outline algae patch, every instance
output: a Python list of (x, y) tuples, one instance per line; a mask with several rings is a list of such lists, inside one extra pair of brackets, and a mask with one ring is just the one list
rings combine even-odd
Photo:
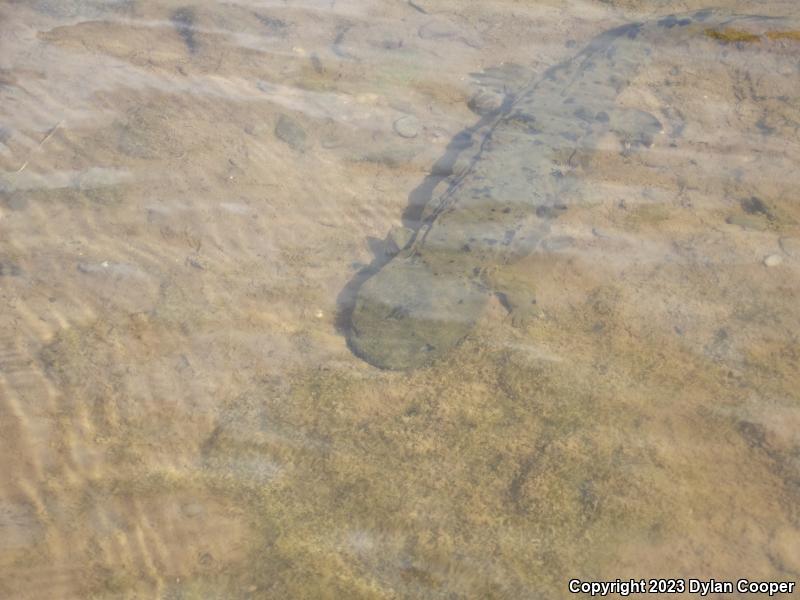
[(800, 30), (794, 30), (792, 31), (779, 31), (769, 32), (765, 35), (770, 39), (773, 40), (791, 40), (800, 42)]
[(724, 43), (757, 42), (761, 40), (760, 36), (741, 30), (732, 29), (728, 28), (720, 30), (708, 28), (703, 32), (707, 36)]
[[(724, 43), (749, 43), (761, 41), (762, 36), (745, 31), (729, 28), (719, 29), (708, 28), (704, 30), (705, 35), (709, 37)], [(763, 35), (771, 41), (784, 40), (800, 41), (800, 30), (791, 30), (787, 31), (769, 31)]]

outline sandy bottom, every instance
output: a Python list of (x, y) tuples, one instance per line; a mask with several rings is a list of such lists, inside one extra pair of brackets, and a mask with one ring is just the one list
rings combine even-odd
[[(338, 324), (344, 290), (411, 203), (444, 189), (429, 173), (456, 134), (479, 119), (468, 107), (484, 69), (514, 63), (531, 76), (575, 54), (592, 36), (624, 22), (701, 8), (699, 1), (443, 2), (192, 2), (114, 0), (7, 0), (0, 5), (0, 526), (0, 597), (24, 600), (60, 598), (567, 598), (567, 580), (657, 577), (800, 580), (800, 144), (799, 43), (789, 36), (754, 49), (733, 43), (708, 65), (687, 49), (661, 59), (632, 83), (619, 101), (658, 114), (666, 130), (647, 153), (598, 152), (586, 159), (582, 203), (553, 222), (554, 244), (504, 270), (506, 280), (529, 285), (537, 303), (531, 319), (519, 324), (495, 301), (470, 336), (444, 360), (410, 373), (379, 371), (351, 355)], [(720, 2), (742, 12), (800, 17), (796, 2)]]

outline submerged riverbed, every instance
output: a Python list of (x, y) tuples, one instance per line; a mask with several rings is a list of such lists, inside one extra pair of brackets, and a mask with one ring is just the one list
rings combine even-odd
[(357, 357), (348, 345), (348, 316), (362, 281), (401, 249), (469, 163), (504, 99), (577, 54), (602, 32), (634, 22), (653, 22), (706, 8), (695, 0), (528, 2), (341, 2), (9, 0), (0, 3), (0, 388), (0, 596), (11, 598), (567, 598), (569, 581), (667, 577), (794, 581), (800, 577), (800, 345), (800, 197), (799, 9), (794, 1), (728, 1), (721, 9), (775, 18), (768, 27), (700, 27), (691, 41), (652, 47), (653, 61), (634, 76), (615, 103), (653, 115), (662, 127), (646, 144), (603, 137), (577, 159), (570, 149), (554, 177), (568, 182), (569, 201), (553, 197), (545, 235), (535, 251), (492, 265), (486, 302), (462, 341), (417, 369), (382, 370)]

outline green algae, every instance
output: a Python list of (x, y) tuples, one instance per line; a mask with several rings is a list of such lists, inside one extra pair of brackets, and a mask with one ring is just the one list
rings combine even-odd
[(794, 30), (792, 31), (780, 31), (768, 32), (766, 35), (769, 39), (774, 40), (785, 40), (800, 41), (800, 30)]
[(755, 34), (741, 30), (733, 29), (732, 28), (720, 29), (708, 28), (704, 30), (705, 35), (709, 37), (724, 43), (750, 43), (760, 41), (761, 37)]

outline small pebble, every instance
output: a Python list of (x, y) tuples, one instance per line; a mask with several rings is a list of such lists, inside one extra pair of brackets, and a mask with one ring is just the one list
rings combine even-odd
[(318, 320), (319, 319), (323, 318), (324, 314), (322, 310), (321, 309), (317, 309), (315, 312), (315, 316)]
[(726, 223), (733, 225), (736, 225), (744, 229), (747, 229), (759, 231), (763, 231), (767, 229), (768, 225), (764, 217), (735, 214), (726, 218)]
[(394, 123), (393, 127), (395, 132), (402, 137), (407, 138), (413, 138), (417, 136), (419, 131), (419, 122), (415, 117), (408, 115), (399, 118)]
[(303, 152), (306, 148), (307, 144), (306, 139), (306, 133), (300, 125), (296, 121), (289, 117), (281, 114), (278, 119), (275, 128), (275, 135), (287, 144), (293, 149), (299, 152)]
[(480, 116), (484, 116), (499, 111), (503, 103), (504, 97), (499, 93), (491, 91), (482, 91), (475, 94), (468, 102), (468, 108), (474, 113)]
[(780, 264), (784, 261), (781, 256), (777, 254), (771, 254), (766, 257), (763, 262), (765, 266), (769, 267), (773, 267)]

